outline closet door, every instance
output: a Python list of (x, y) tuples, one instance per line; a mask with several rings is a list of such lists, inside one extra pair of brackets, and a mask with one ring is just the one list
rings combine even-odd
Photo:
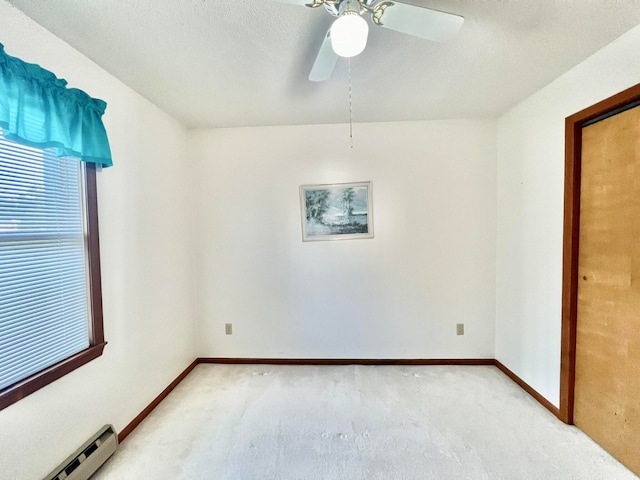
[(582, 147), (578, 281), (574, 421), (577, 426), (633, 471), (640, 476), (640, 107), (636, 107), (582, 128)]

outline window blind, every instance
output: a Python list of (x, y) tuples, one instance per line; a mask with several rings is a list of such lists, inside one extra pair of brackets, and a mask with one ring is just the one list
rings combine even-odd
[(0, 130), (0, 390), (1, 390), (89, 347), (89, 317), (83, 198), (83, 171), (79, 160), (72, 158), (57, 158), (54, 151), (28, 147), (6, 139)]

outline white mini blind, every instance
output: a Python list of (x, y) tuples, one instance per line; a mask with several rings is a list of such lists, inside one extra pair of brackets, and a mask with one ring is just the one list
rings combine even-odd
[(89, 343), (89, 318), (83, 198), (83, 173), (79, 159), (56, 157), (52, 151), (28, 147), (5, 139), (0, 128), (0, 391), (88, 347)]

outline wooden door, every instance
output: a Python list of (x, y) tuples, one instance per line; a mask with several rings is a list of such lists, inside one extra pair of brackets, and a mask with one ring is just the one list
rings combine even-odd
[(574, 423), (635, 473), (640, 475), (640, 107), (636, 107), (583, 128), (582, 138), (576, 339), (574, 406)]

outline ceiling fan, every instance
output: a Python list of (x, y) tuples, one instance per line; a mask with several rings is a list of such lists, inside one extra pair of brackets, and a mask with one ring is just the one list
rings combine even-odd
[(322, 6), (336, 19), (325, 36), (309, 76), (309, 81), (320, 82), (327, 80), (331, 75), (340, 56), (351, 57), (360, 54), (365, 49), (368, 33), (368, 23), (363, 15), (370, 14), (372, 22), (378, 26), (437, 42), (443, 42), (454, 36), (460, 29), (464, 21), (462, 16), (413, 5), (406, 4), (399, 1), (359, 0), (276, 0), (280, 2), (316, 8)]

